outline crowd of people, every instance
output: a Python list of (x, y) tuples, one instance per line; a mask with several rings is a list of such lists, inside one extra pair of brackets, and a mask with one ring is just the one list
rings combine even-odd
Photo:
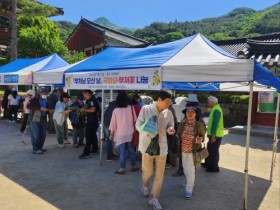
[[(172, 95), (169, 91), (159, 90), (154, 103), (145, 105), (138, 93), (130, 98), (125, 91), (119, 91), (116, 100), (109, 103), (104, 115), (104, 130), (106, 145), (106, 161), (119, 160), (119, 167), (114, 174), (126, 175), (126, 156), (129, 155), (131, 166), (130, 171), (135, 172), (141, 170), (137, 163), (137, 157), (141, 156), (142, 182), (142, 195), (150, 198), (148, 202), (155, 210), (163, 209), (159, 201), (163, 181), (165, 168), (170, 164), (172, 154), (169, 141), (179, 141), (178, 169), (172, 176), (186, 176), (185, 193), (185, 198), (191, 199), (195, 182), (195, 175), (196, 165), (194, 161), (194, 152), (200, 150), (205, 141), (205, 133), (208, 138), (207, 148), (209, 155), (201, 165), (208, 172), (219, 172), (219, 149), (223, 135), (223, 112), (216, 97), (208, 96), (208, 104), (211, 109), (207, 129), (204, 122), (196, 94), (189, 94), (185, 107), (181, 111), (184, 117), (177, 117), (172, 106), (175, 102)], [(91, 157), (91, 153), (97, 154), (99, 149), (97, 131), (100, 124), (100, 102), (91, 90), (83, 90), (81, 94), (77, 96), (76, 100), (72, 103), (68, 94), (60, 90), (55, 89), (50, 95), (47, 89), (41, 88), (36, 93), (32, 90), (27, 90), (23, 105), (24, 112), (22, 125), (20, 129), (21, 134), (25, 132), (27, 124), (29, 124), (31, 140), (34, 154), (43, 154), (48, 150), (44, 148), (47, 130), (51, 133), (55, 133), (57, 138), (57, 146), (61, 148), (70, 143), (67, 132), (68, 128), (67, 119), (68, 117), (73, 128), (72, 133), (73, 147), (77, 148), (84, 145), (83, 153), (77, 157), (83, 159)], [(12, 123), (16, 120), (21, 98), (14, 89), (8, 87), (8, 92), (3, 99), (4, 116)], [(151, 117), (156, 117), (156, 124), (157, 130), (156, 135), (143, 130), (143, 126)], [(148, 148), (157, 137), (160, 152), (156, 155), (151, 155), (147, 153)], [(149, 187), (149, 182), (155, 173), (151, 191)]]

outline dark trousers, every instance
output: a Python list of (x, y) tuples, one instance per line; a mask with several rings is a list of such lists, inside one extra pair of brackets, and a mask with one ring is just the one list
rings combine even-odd
[(33, 151), (37, 151), (42, 149), (45, 141), (46, 135), (46, 122), (45, 118), (44, 121), (42, 118), (41, 122), (30, 122), (30, 126), (31, 142), (33, 147)]
[(49, 112), (51, 113), (48, 113), (48, 117), (47, 130), (52, 133), (56, 132), (54, 123), (53, 118), (53, 112)]
[(208, 168), (211, 169), (217, 169), (220, 167), (218, 166), (219, 160), (219, 150), (222, 138), (220, 138), (218, 137), (214, 143), (211, 143), (211, 141), (209, 138), (209, 142), (207, 144), (207, 149), (209, 153), (209, 156), (205, 159), (205, 163)]
[(7, 100), (3, 100), (2, 102), (3, 114), (3, 118), (8, 119), (9, 117), (8, 100), (7, 102)]
[(106, 145), (107, 159), (109, 159), (113, 157), (113, 140), (112, 142), (109, 138), (110, 134), (109, 127), (105, 126), (104, 127), (104, 132), (106, 141)]
[(86, 145), (84, 149), (84, 154), (89, 155), (92, 150), (93, 153), (97, 153), (98, 151), (98, 140), (96, 132), (97, 132), (98, 126), (98, 122), (94, 123), (90, 122), (91, 123), (87, 123), (86, 128)]
[(23, 117), (23, 119), (22, 124), (20, 130), (21, 133), (25, 132), (25, 131), (28, 121), (29, 114), (25, 113)]
[(9, 120), (12, 120), (10, 121), (15, 120), (16, 122), (17, 118), (17, 115), (19, 107), (18, 105), (10, 105), (9, 110)]

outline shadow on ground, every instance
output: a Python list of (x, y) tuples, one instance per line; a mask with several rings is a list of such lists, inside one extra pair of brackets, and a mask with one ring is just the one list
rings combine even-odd
[[(141, 185), (141, 172), (133, 173), (129, 172), (124, 176), (116, 175), (112, 172), (118, 167), (118, 162), (104, 162), (102, 168), (99, 163), (99, 157), (95, 156), (86, 160), (81, 160), (77, 159), (77, 155), (81, 154), (82, 148), (76, 149), (69, 146), (65, 149), (55, 148), (55, 135), (48, 135), (46, 142), (47, 153), (43, 155), (32, 155), (29, 136), (19, 137), (16, 133), (15, 126), (0, 123), (0, 158), (1, 162), (0, 167), (0, 173), (7, 177), (24, 188), (60, 209), (71, 210), (146, 210), (152, 209), (147, 204), (147, 198), (143, 198), (140, 193)], [(222, 168), (220, 173), (207, 173), (200, 166), (197, 170), (196, 184), (192, 200), (184, 200), (184, 189), (181, 184), (185, 181), (184, 177), (172, 177), (171, 175), (175, 168), (166, 170), (164, 183), (160, 200), (165, 210), (184, 210), (188, 209), (205, 210), (224, 210), (241, 209), (242, 205), (243, 185), (244, 174), (233, 170)], [(248, 205), (250, 209), (254, 210), (258, 209), (270, 186), (270, 181), (255, 176), (251, 176), (252, 184), (249, 183), (249, 200)], [(226, 136), (223, 144), (229, 144)], [(21, 144), (21, 140), (25, 140), (26, 144)], [(25, 209), (22, 205), (18, 209)], [(126, 168), (129, 169), (130, 165), (129, 163)], [(16, 124), (16, 129), (20, 126)], [(10, 202), (16, 202), (16, 199)]]
[[(273, 138), (265, 138), (263, 137), (257, 138), (257, 141), (255, 138), (251, 137), (250, 142), (250, 148), (253, 149), (259, 149), (265, 151), (272, 151), (273, 142)], [(228, 144), (235, 145), (243, 147), (246, 147), (246, 136), (244, 135), (230, 134), (226, 134), (222, 140), (222, 145)], [(280, 151), (280, 141), (277, 146), (277, 153), (279, 153)], [(233, 140), (232, 136), (236, 136), (235, 137)]]

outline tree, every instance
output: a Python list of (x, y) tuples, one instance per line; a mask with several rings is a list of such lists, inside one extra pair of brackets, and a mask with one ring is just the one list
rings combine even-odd
[(82, 52), (74, 51), (66, 51), (64, 55), (63, 56), (63, 57), (67, 62), (71, 64), (82, 60), (86, 58), (86, 57)]
[(52, 16), (57, 15), (58, 11), (56, 8), (49, 5), (43, 4), (33, 0), (18, 0), (18, 5), (17, 14), (20, 16), (29, 16), (27, 17), (41, 16), (48, 17)]
[(164, 35), (161, 35), (158, 39), (158, 43), (165, 43), (175, 41), (181, 39), (185, 37), (181, 32), (171, 32)]
[(59, 30), (57, 26), (53, 22), (49, 20), (45, 17), (39, 16), (32, 17), (20, 16), (18, 19), (18, 23), (19, 31), (18, 35), (19, 53), (22, 57), (39, 57), (51, 54), (55, 52), (59, 54), (63, 54), (67, 51), (61, 40)]
[(18, 55), (18, 51), (17, 38), (17, 32), (18, 34), (17, 27), (17, 0), (12, 0), (12, 7), (11, 24), (11, 58), (12, 60), (16, 60)]

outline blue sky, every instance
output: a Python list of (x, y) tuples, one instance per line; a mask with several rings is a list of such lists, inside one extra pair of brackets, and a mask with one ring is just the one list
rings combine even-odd
[(50, 4), (54, 6), (63, 8), (65, 13), (64, 16), (60, 16), (50, 19), (55, 20), (66, 20), (77, 24), (82, 16), (90, 20), (94, 20), (99, 17), (105, 17), (115, 24), (126, 27), (137, 28), (143, 27), (155, 21), (168, 22), (176, 20), (181, 21), (185, 21), (198, 20), (204, 18), (221, 16), (229, 12), (238, 7), (248, 7), (257, 10), (261, 10), (279, 2), (279, 0), (98, 0), (40, 0), (40, 2)]

